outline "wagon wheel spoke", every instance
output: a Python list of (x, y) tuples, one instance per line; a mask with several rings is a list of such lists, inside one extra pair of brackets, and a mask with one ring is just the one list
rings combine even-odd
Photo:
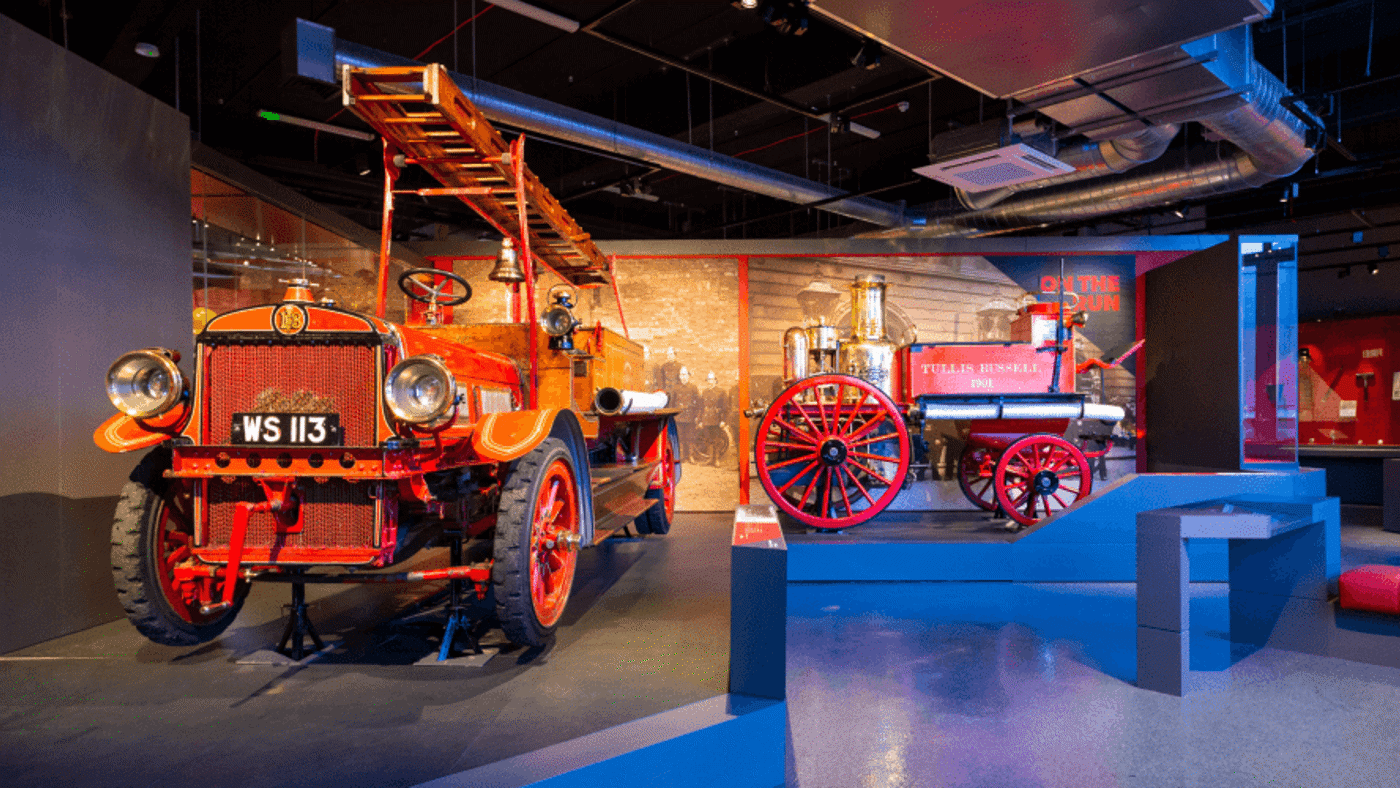
[(769, 470), (774, 470), (802, 462), (815, 461), (817, 455), (814, 451), (801, 456), (768, 465)]
[(860, 482), (853, 473), (843, 467), (840, 469), (848, 476), (850, 480), (871, 506), (875, 505), (875, 500), (864, 486)]
[(857, 441), (847, 440), (846, 443), (849, 448), (853, 448), (891, 441), (898, 441), (898, 435), (893, 432), (888, 434), (882, 434), (862, 439)]
[(874, 417), (848, 436), (848, 440), (852, 441), (863, 437), (877, 426), (886, 420), (887, 416), (886, 412), (881, 410)]
[(861, 391), (861, 398), (854, 403), (849, 415), (847, 417), (845, 424), (841, 426), (840, 431), (843, 435), (850, 427), (860, 409), (866, 402), (869, 398), (869, 392)]
[(834, 470), (832, 475), (834, 479), (838, 484), (846, 510), (846, 516), (848, 517), (854, 514), (854, 510), (852, 506), (851, 501), (844, 482), (840, 477), (840, 467)]
[[(804, 468), (778, 490), (780, 494), (784, 494), (790, 488), (803, 476), (818, 465), (818, 460), (812, 460), (809, 465)], [(805, 503), (805, 494), (803, 500)]]
[(878, 480), (886, 486), (893, 486), (893, 482), (877, 472), (861, 463), (854, 460), (847, 460), (850, 464), (860, 469), (870, 476)]
[[(823, 434), (823, 430), (814, 423), (808, 414), (806, 408), (799, 405), (794, 406), (797, 411), (811, 428), (809, 435), (819, 436)], [(818, 408), (820, 408), (820, 393), (818, 393), (816, 398), (818, 403)]]
[(775, 423), (786, 429), (794, 438), (814, 446), (818, 445), (818, 440), (808, 432), (793, 425), (780, 417), (775, 417)]

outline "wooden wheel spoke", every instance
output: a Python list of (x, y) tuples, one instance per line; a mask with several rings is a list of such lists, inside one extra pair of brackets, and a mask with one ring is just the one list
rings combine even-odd
[(1062, 508), (1067, 508), (1069, 504), (1059, 497), (1058, 491), (1057, 493), (1052, 493), (1052, 497), (1059, 503)]
[(817, 452), (809, 452), (802, 456), (767, 465), (768, 470), (774, 470), (801, 462), (808, 461), (814, 461), (817, 457)]
[[(809, 496), (818, 485), (821, 473), (814, 474), (811, 482), (806, 485), (802, 497), (797, 506), (799, 510), (805, 511), (806, 504)], [(814, 461), (813, 466), (817, 465)]]
[(839, 467), (832, 473), (833, 478), (838, 482), (845, 508), (847, 517), (853, 515), (854, 511), (844, 481), (840, 479), (840, 470)]
[(181, 531), (170, 530), (165, 532), (165, 540), (168, 542), (178, 546), (188, 545), (190, 543), (191, 535)]
[(813, 446), (818, 445), (818, 440), (809, 433), (791, 424), (780, 417), (775, 416), (774, 421), (786, 429), (796, 439)]
[[(811, 428), (811, 434), (819, 435), (823, 434), (823, 430), (814, 423), (808, 414), (806, 408), (799, 405), (795, 406), (797, 411)], [(818, 393), (818, 408), (820, 408), (820, 396)]]
[(831, 468), (827, 468), (825, 471), (826, 482), (823, 486), (824, 501), (823, 514), (828, 516), (831, 512), (831, 479), (833, 472)]
[(773, 441), (764, 441), (764, 448), (774, 448), (789, 449), (805, 451), (809, 451), (813, 449), (814, 444), (795, 444), (778, 441)]
[[(818, 460), (812, 460), (809, 465), (804, 468), (778, 490), (779, 494), (784, 494), (803, 476), (818, 465)], [(805, 495), (803, 500), (805, 501)]]
[(847, 474), (852, 482), (871, 506), (875, 505), (875, 500), (868, 491), (853, 474), (843, 468), (842, 471)]
[(853, 406), (850, 413), (847, 417), (845, 424), (841, 426), (839, 431), (843, 434), (849, 429), (857, 414), (869, 398), (869, 392), (861, 391), (861, 397)]
[(860, 469), (870, 476), (878, 480), (886, 486), (893, 486), (893, 482), (877, 472), (861, 463), (854, 460), (847, 460), (850, 464)]
[(848, 436), (849, 440), (853, 441), (864, 436), (888, 418), (886, 411), (881, 410), (874, 417)]
[(880, 461), (885, 461), (892, 462), (897, 461), (897, 458), (891, 457), (886, 455), (882, 455), (863, 452), (850, 451), (847, 456), (851, 456)]
[(167, 571), (172, 571), (180, 563), (190, 557), (192, 553), (191, 549), (187, 546), (180, 546), (175, 550), (164, 560), (164, 564)]
[(826, 407), (823, 403), (822, 398), (821, 391), (817, 390), (816, 405), (817, 413), (821, 426), (821, 433), (830, 433), (831, 427), (827, 415)]
[(897, 433), (888, 433), (852, 441), (847, 439), (846, 444), (849, 448), (871, 445), (877, 443), (887, 442), (892, 440), (898, 442), (899, 437)]
[(832, 423), (832, 431), (840, 435), (841, 429), (841, 415), (842, 405), (844, 398), (844, 392), (846, 388), (846, 384), (842, 383), (838, 384), (834, 406), (834, 413)]

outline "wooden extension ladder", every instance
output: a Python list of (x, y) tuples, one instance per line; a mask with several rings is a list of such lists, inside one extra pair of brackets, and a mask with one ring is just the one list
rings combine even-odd
[[(381, 241), (380, 292), (384, 297), (393, 195), (454, 196), (466, 203), (502, 234), (516, 239), (527, 275), (527, 288), (533, 281), (533, 264), (542, 264), (575, 286), (592, 287), (608, 283), (609, 265), (605, 256), (523, 161), (524, 135), (508, 144), (475, 105), (457, 87), (441, 64), (406, 67), (346, 68), (342, 76), (342, 102), (380, 134), (384, 142), (385, 176), (384, 230)], [(397, 175), (409, 165), (421, 166), (443, 185), (439, 188), (394, 190)]]

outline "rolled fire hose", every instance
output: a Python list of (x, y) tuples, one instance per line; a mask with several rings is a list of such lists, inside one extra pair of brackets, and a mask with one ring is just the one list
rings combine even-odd
[(668, 403), (668, 396), (664, 391), (652, 392), (640, 392), (604, 387), (596, 392), (593, 405), (596, 411), (605, 415), (615, 415), (633, 413), (649, 413), (664, 409)]

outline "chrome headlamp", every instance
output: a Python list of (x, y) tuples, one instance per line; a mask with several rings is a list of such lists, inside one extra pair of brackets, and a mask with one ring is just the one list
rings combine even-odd
[(110, 400), (118, 410), (134, 418), (145, 419), (167, 412), (182, 399), (185, 389), (185, 382), (171, 352), (160, 348), (150, 348), (127, 353), (118, 358), (110, 367), (106, 376), (106, 390)]
[(455, 379), (441, 359), (435, 356), (415, 356), (402, 360), (390, 370), (384, 385), (384, 397), (387, 406), (396, 419), (418, 425), (435, 426), (450, 415), (458, 397)]

